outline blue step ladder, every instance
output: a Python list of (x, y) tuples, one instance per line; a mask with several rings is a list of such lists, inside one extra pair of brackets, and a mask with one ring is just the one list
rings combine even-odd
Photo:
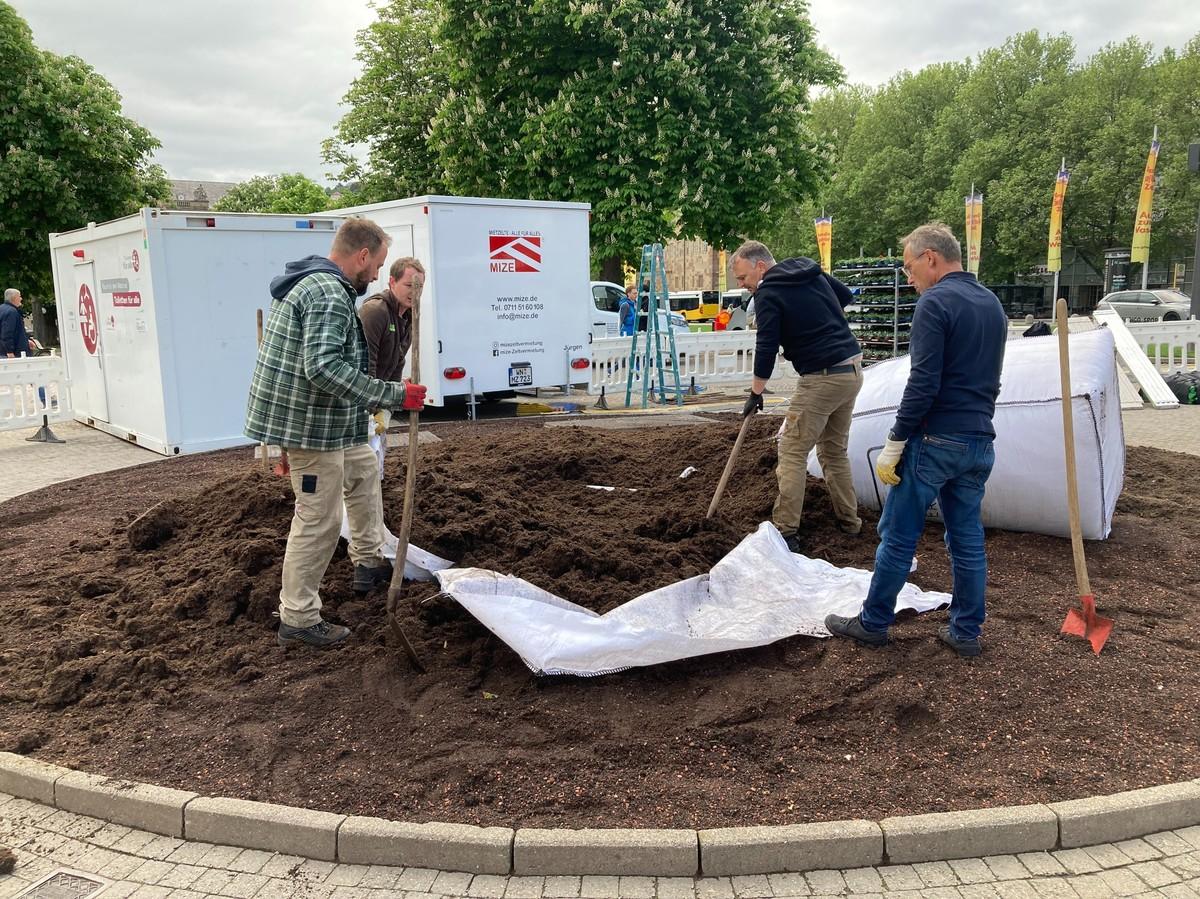
[[(635, 327), (629, 355), (625, 408), (631, 407), (635, 376), (641, 375), (641, 408), (647, 408), (649, 400), (665, 405), (669, 402), (665, 368), (669, 370), (674, 385), (673, 390), (676, 405), (683, 405), (683, 390), (680, 382), (678, 353), (675, 342), (674, 329), (669, 326), (669, 297), (662, 243), (644, 244), (638, 277), (639, 293), (639, 305), (645, 303), (646, 325), (644, 345), (639, 354), (639, 329)], [(651, 390), (651, 380), (656, 375), (657, 390)], [(667, 322), (665, 337), (663, 333), (663, 321)], [(660, 320), (659, 310), (667, 313)]]

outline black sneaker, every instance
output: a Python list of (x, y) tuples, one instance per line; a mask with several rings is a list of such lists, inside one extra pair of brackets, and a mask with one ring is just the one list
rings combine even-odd
[(353, 592), (360, 596), (364, 596), (381, 584), (390, 584), (393, 572), (393, 564), (386, 561), (381, 565), (373, 567), (359, 564), (354, 566), (353, 587)]
[(835, 636), (849, 637), (865, 645), (873, 647), (882, 647), (888, 643), (888, 633), (868, 630), (862, 624), (859, 616), (849, 617), (834, 615), (830, 615), (825, 618), (824, 625)]
[(939, 639), (944, 643), (956, 651), (960, 657), (976, 657), (982, 654), (982, 644), (978, 637), (967, 640), (956, 638), (951, 631), (951, 626), (947, 624), (940, 627), (938, 633)]
[(343, 626), (321, 620), (307, 628), (302, 628), (290, 626), (281, 622), (277, 634), (277, 642), (283, 646), (301, 643), (318, 648), (326, 648), (339, 644), (349, 636), (350, 630)]
[(798, 554), (803, 554), (803, 548), (801, 538), (798, 532), (785, 536), (785, 542), (789, 551)]

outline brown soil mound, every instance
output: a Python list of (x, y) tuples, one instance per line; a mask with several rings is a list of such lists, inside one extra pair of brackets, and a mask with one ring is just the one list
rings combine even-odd
[[(340, 548), (324, 583), (325, 615), (355, 629), (351, 643), (328, 653), (276, 647), (273, 616), (292, 497), (287, 482), (258, 472), (242, 450), (176, 460), (60, 485), (0, 505), (8, 553), (0, 579), (0, 747), (87, 770), (224, 795), (403, 819), (522, 825), (709, 826), (869, 817), (1074, 798), (1200, 776), (1194, 738), (1200, 731), (1200, 570), (1194, 559), (1200, 528), (1189, 501), (1197, 487), (1197, 458), (1133, 448), (1112, 539), (1087, 545), (1093, 590), (1117, 626), (1101, 658), (1057, 632), (1074, 593), (1069, 541), (990, 531), (989, 614), (982, 660), (961, 661), (935, 641), (941, 613), (903, 619), (884, 651), (799, 636), (765, 647), (588, 679), (534, 677), (508, 648), (430, 585), (407, 585), (401, 621), (430, 670), (415, 675), (385, 633), (382, 592), (361, 601), (349, 591), (351, 566)], [(774, 418), (756, 421), (717, 519), (702, 518), (736, 433), (735, 424), (622, 431), (542, 428), (528, 422), (443, 428), (444, 443), (422, 447), (413, 542), (457, 562), (510, 572), (601, 613), (647, 590), (705, 571), (769, 514), (774, 491)], [(809, 552), (840, 565), (872, 566), (874, 534), (851, 539), (834, 529), (825, 487), (813, 481), (806, 513)], [(951, 581), (939, 527), (930, 524), (919, 551), (918, 586), (947, 590)], [(399, 528), (404, 453), (392, 451), (384, 488), (390, 525)], [(588, 484), (638, 488), (606, 493)]]

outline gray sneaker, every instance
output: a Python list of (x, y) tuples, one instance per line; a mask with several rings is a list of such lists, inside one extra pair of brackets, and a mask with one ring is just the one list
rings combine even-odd
[(353, 587), (353, 592), (360, 596), (364, 596), (380, 585), (390, 584), (393, 572), (393, 564), (386, 561), (380, 566), (369, 566), (358, 564), (354, 566)]
[(978, 637), (968, 640), (955, 637), (949, 624), (940, 627), (938, 633), (939, 639), (956, 651), (960, 657), (976, 657), (982, 654), (982, 644)]
[(888, 643), (888, 631), (883, 632), (868, 630), (862, 624), (859, 616), (849, 617), (834, 615), (828, 615), (825, 619), (824, 623), (827, 629), (835, 636), (849, 637), (863, 644), (873, 647), (882, 647)]
[(328, 622), (320, 619), (316, 624), (306, 628), (294, 627), (281, 622), (277, 634), (277, 642), (282, 646), (291, 645), (301, 643), (318, 648), (326, 648), (339, 644), (349, 636), (350, 630), (346, 627)]

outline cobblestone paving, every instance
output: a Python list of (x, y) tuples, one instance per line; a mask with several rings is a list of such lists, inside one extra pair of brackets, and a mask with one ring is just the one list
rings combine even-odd
[(336, 864), (277, 854), (182, 840), (150, 834), (0, 794), (0, 845), (13, 849), (18, 861), (12, 874), (0, 877), (0, 899), (15, 897), (41, 878), (63, 869), (100, 877), (111, 883), (102, 895), (108, 899), (123, 897), (187, 899), (216, 896), (238, 899), (424, 899), (468, 897), (472, 899), (783, 899), (787, 897), (849, 897), (853, 899), (1082, 899), (1113, 897), (1164, 897), (1168, 899), (1200, 899), (1200, 826), (1151, 835), (1141, 839), (1080, 849), (916, 864), (784, 874), (708, 878), (584, 876), (546, 877), (479, 875), (412, 868)]

